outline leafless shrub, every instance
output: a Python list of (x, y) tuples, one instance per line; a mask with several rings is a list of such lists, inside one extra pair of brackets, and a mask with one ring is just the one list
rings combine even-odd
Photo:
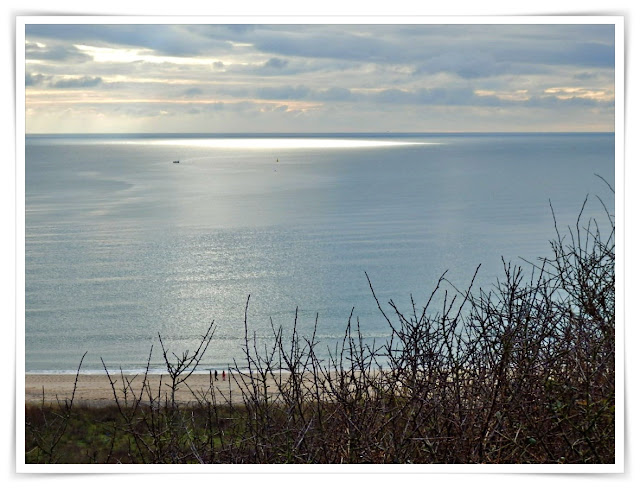
[[(556, 237), (551, 243), (552, 257), (528, 264), (530, 270), (503, 261), (503, 277), (489, 289), (474, 289), (476, 272), (465, 290), (458, 290), (442, 274), (424, 306), (413, 304), (408, 314), (389, 301), (389, 312), (380, 304), (371, 280), (366, 275), (373, 296), (392, 333), (389, 341), (378, 347), (365, 344), (359, 319), (349, 316), (342, 341), (324, 355), (317, 354), (317, 315), (310, 338), (300, 337), (296, 310), (290, 336), (272, 323), (273, 343), (261, 343), (248, 331), (249, 296), (245, 308), (243, 365), (233, 364), (228, 382), (237, 384), (241, 399), (231, 399), (231, 390), (209, 378), (209, 388), (195, 393), (187, 383), (213, 338), (213, 322), (192, 354), (171, 355), (159, 337), (168, 377), (169, 396), (162, 400), (161, 389), (148, 384), (148, 366), (138, 391), (122, 373), (118, 380), (107, 371), (120, 418), (103, 461), (159, 463), (610, 463), (615, 462), (615, 345), (615, 228), (613, 215), (607, 211), (609, 231), (603, 232), (593, 218), (584, 223), (581, 212), (575, 225), (563, 236), (554, 217)], [(65, 429), (37, 428), (31, 420), (27, 425), (41, 461), (56, 462), (55, 451)], [(195, 403), (180, 404), (174, 395), (181, 385), (190, 390)], [(115, 447), (127, 445), (126, 456), (115, 454)]]
[(78, 378), (82, 364), (87, 353), (85, 352), (80, 361), (77, 369), (72, 392), (69, 398), (62, 401), (56, 397), (56, 405), (52, 407), (46, 404), (44, 386), (41, 404), (36, 408), (27, 408), (26, 431), (27, 436), (26, 457), (36, 463), (56, 463), (61, 456), (57, 448), (69, 426), (78, 382)]

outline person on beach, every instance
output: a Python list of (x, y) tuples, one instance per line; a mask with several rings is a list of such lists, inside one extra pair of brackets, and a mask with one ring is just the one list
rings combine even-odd
[(223, 369), (222, 376), (222, 381), (225, 381), (226, 375), (225, 371)]
[(214, 380), (217, 381), (218, 381), (218, 372), (216, 369), (214, 372)]

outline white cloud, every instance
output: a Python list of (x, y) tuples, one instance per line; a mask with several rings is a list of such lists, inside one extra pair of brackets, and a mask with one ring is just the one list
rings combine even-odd
[[(150, 130), (227, 131), (231, 125), (238, 131), (340, 130), (345, 126), (359, 130), (437, 130), (443, 114), (459, 113), (458, 130), (475, 130), (490, 123), (491, 130), (528, 130), (546, 118), (550, 128), (562, 120), (565, 130), (580, 130), (588, 119), (589, 125), (605, 131), (613, 128), (612, 104), (614, 99), (613, 34), (612, 26), (590, 25), (463, 26), (439, 25), (243, 25), (119, 25), (27, 26), (27, 126), (43, 128), (45, 119), (53, 130), (65, 130), (90, 117), (96, 107), (106, 107), (103, 119), (85, 127), (110, 129), (123, 112), (141, 119), (125, 124), (139, 127), (149, 123)], [(56, 109), (74, 108), (72, 118), (55, 122), (51, 115)], [(233, 122), (220, 118), (200, 119), (212, 111), (234, 113)], [(38, 117), (43, 107), (49, 107), (48, 117)], [(59, 92), (74, 90), (75, 98)], [(525, 116), (527, 110), (537, 112), (535, 117)]]

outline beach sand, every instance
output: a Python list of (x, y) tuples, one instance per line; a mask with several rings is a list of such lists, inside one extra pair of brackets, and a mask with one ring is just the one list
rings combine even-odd
[[(26, 374), (25, 379), (25, 404), (37, 404), (43, 402), (49, 404), (71, 399), (76, 375), (54, 375)], [(114, 404), (114, 392), (106, 374), (80, 374), (78, 378), (74, 401), (80, 405), (99, 406)], [(194, 374), (187, 379), (186, 384), (180, 385), (176, 393), (176, 400), (181, 403), (196, 402), (197, 396), (210, 391), (210, 378), (208, 374)], [(215, 402), (220, 403), (243, 403), (242, 390), (233, 376), (228, 376), (223, 383), (220, 372), (218, 381), (213, 381), (215, 393)], [(166, 384), (171, 382), (167, 375), (148, 375), (147, 380), (153, 396), (157, 396), (160, 388), (160, 395), (163, 401), (170, 391)], [(137, 396), (141, 391), (143, 376), (125, 376)], [(119, 399), (124, 399), (122, 378), (119, 374), (112, 376)], [(272, 393), (277, 391), (275, 380), (271, 378), (268, 384), (268, 392)], [(142, 401), (148, 401), (149, 395), (145, 393)], [(130, 391), (127, 399), (132, 400)], [(286, 378), (286, 374), (282, 374), (282, 379)], [(212, 401), (210, 393), (207, 398)]]

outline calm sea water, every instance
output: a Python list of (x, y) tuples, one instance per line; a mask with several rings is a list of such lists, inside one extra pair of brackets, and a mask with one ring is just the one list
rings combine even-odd
[[(109, 368), (137, 371), (143, 368), (153, 344), (152, 368), (161, 368), (158, 332), (172, 352), (192, 351), (211, 320), (218, 326), (203, 367), (221, 369), (242, 359), (245, 303), (250, 294), (248, 327), (260, 343), (272, 338), (271, 322), (290, 331), (297, 307), (300, 334), (310, 334), (318, 315), (319, 355), (343, 336), (352, 307), (368, 343), (383, 344), (390, 332), (368, 287), (367, 272), (382, 303), (391, 299), (402, 308), (409, 308), (411, 294), (419, 306), (426, 300), (443, 271), (455, 285), (465, 288), (478, 265), (482, 264), (476, 284), (490, 287), (502, 270), (501, 257), (519, 263), (550, 254), (549, 240), (555, 238), (550, 199), (562, 228), (574, 223), (586, 194), (600, 195), (613, 211), (613, 196), (596, 174), (614, 183), (614, 134), (336, 135), (226, 136), (28, 136), (26, 144), (26, 372), (74, 372), (84, 352), (88, 352), (82, 371), (101, 371), (101, 356)], [(596, 198), (587, 215), (604, 218)]]

